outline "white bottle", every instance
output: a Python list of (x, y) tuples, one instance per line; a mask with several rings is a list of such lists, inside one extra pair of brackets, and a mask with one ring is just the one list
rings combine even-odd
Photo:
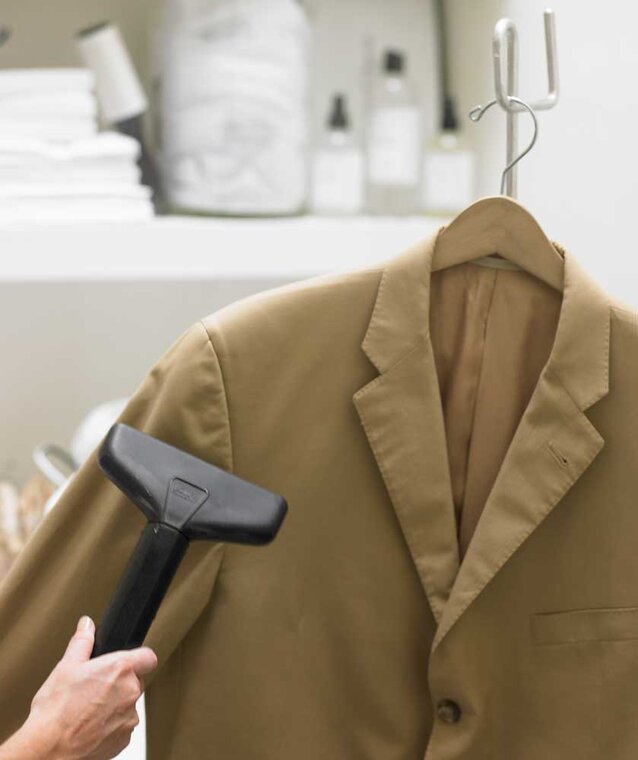
[(378, 80), (373, 95), (368, 122), (367, 139), (366, 204), (368, 211), (375, 214), (404, 215), (417, 213), (420, 205), (420, 190), (422, 166), (422, 120), (420, 111), (410, 83), (405, 74), (406, 63), (404, 53), (388, 49), (383, 56), (382, 75)]
[(422, 207), (427, 214), (453, 217), (469, 205), (475, 197), (475, 154), (466, 145), (459, 132), (453, 100), (447, 96), (445, 103), (442, 130), (426, 148), (424, 157)]
[(345, 98), (342, 94), (337, 94), (333, 98), (328, 118), (326, 133), (322, 144), (315, 153), (312, 167), (311, 210), (318, 214), (356, 214), (361, 211), (363, 203), (363, 162), (361, 152), (354, 143)]

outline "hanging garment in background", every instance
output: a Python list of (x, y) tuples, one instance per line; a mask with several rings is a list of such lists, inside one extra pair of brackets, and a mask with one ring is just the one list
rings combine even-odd
[[(565, 250), (565, 291), (559, 294), (525, 271), (462, 264), (432, 273), (436, 235), (381, 266), (286, 286), (227, 307), (190, 328), (159, 361), (130, 400), (120, 420), (287, 497), (290, 513), (276, 541), (263, 548), (193, 543), (149, 635), (161, 663), (146, 692), (149, 760), (424, 760), (601, 760), (633, 760), (638, 752), (638, 437), (638, 328), (636, 312), (605, 294), (569, 252)], [(100, 472), (92, 456), (36, 532), (0, 589), (0, 734), (7, 735), (26, 717), (31, 697), (55, 663), (81, 613), (99, 618), (144, 524), (141, 515)]]

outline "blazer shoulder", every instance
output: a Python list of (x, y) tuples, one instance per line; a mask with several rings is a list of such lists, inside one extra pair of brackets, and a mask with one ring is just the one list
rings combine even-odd
[(638, 309), (633, 308), (628, 304), (617, 298), (613, 298), (610, 303), (611, 340), (612, 352), (624, 356), (635, 356), (638, 352)]
[(349, 317), (356, 321), (358, 313), (365, 319), (370, 318), (385, 265), (378, 265), (337, 274), (321, 275), (275, 287), (243, 298), (204, 317), (201, 321), (211, 338), (222, 333), (228, 335), (259, 332), (274, 326), (282, 327), (286, 324), (294, 325), (301, 321), (308, 326), (324, 324), (341, 312), (347, 303)]
[(617, 319), (626, 324), (626, 326), (638, 331), (638, 310), (622, 300), (614, 297), (610, 299), (610, 310), (613, 318)]

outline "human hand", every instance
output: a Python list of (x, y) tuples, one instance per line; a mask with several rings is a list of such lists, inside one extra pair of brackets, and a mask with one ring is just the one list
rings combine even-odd
[(5, 756), (17, 760), (107, 760), (116, 756), (129, 744), (132, 732), (139, 721), (135, 704), (143, 691), (143, 676), (151, 673), (157, 666), (157, 659), (152, 650), (144, 647), (135, 650), (115, 652), (90, 659), (94, 643), (95, 627), (90, 618), (84, 617), (80, 621), (63, 657), (34, 697), (28, 719), (15, 737), (0, 750), (0, 760), (10, 743), (14, 741), (13, 753)]

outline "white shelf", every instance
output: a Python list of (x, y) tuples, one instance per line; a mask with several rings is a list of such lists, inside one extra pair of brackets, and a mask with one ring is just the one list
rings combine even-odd
[(132, 281), (222, 279), (294, 279), (364, 267), (392, 256), (436, 231), (447, 220), (440, 218), (418, 217), (398, 218), (380, 217), (324, 218), (307, 216), (282, 219), (229, 219), (189, 217), (159, 217), (148, 222), (21, 225), (0, 228), (0, 282), (49, 281)]

